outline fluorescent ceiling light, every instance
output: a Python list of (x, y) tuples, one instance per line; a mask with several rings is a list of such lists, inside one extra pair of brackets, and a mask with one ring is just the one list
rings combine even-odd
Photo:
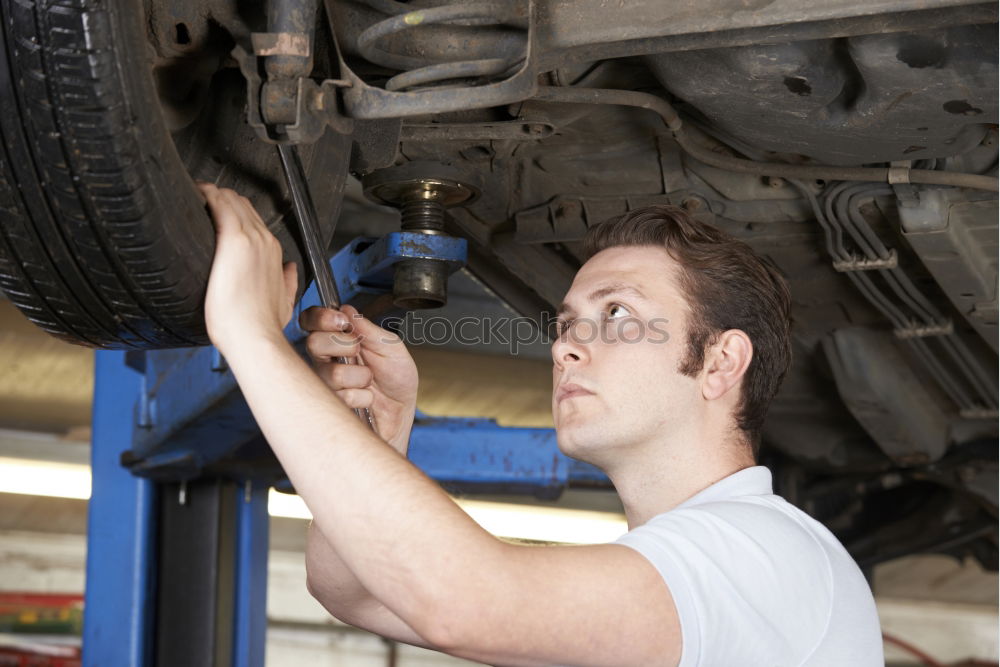
[(62, 463), (15, 458), (0, 457), (0, 492), (78, 499), (89, 499), (91, 491), (90, 467), (82, 464)]
[[(578, 510), (492, 502), (455, 498), (456, 503), (480, 525), (486, 530), (499, 537), (538, 541), (579, 544), (594, 544), (614, 541), (627, 531), (626, 518), (616, 513)], [(30, 495), (79, 499), (89, 499), (91, 490), (90, 467), (82, 464), (60, 463), (5, 457), (0, 457), (0, 492)], [(304, 519), (311, 519), (311, 514), (299, 496), (276, 492), (272, 489), (269, 494), (268, 511), (271, 516)]]
[[(624, 516), (618, 513), (580, 510), (483, 501), (460, 498), (453, 500), (475, 521), (487, 531), (499, 537), (537, 541), (577, 544), (595, 544), (611, 542), (627, 532), (627, 524)], [(311, 519), (311, 514), (300, 496), (281, 493), (272, 489), (269, 498), (269, 513), (273, 516), (303, 519)]]

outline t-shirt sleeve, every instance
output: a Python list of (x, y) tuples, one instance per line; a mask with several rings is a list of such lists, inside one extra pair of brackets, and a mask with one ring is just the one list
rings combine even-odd
[(811, 652), (827, 630), (832, 606), (832, 571), (824, 549), (807, 530), (779, 511), (750, 503), (723, 502), (678, 509), (656, 517), (615, 541), (636, 550), (653, 564), (670, 590), (678, 613), (682, 637), (681, 667), (704, 667), (726, 665), (798, 666)]

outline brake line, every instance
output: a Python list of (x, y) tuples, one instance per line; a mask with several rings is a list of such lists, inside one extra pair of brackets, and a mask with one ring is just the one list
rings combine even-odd
[(893, 183), (931, 184), (986, 190), (998, 192), (997, 177), (974, 174), (899, 167), (883, 168), (859, 167), (842, 167), (831, 165), (799, 165), (784, 163), (762, 162), (718, 154), (698, 143), (686, 129), (679, 115), (669, 102), (653, 94), (626, 90), (546, 86), (540, 86), (533, 100), (562, 103), (631, 106), (647, 109), (659, 114), (681, 148), (694, 158), (706, 164), (725, 170), (791, 179), (812, 179)]
[[(881, 249), (886, 250), (861, 213), (859, 199), (892, 193), (882, 186), (861, 185), (848, 188), (834, 188), (827, 199), (827, 212), (836, 211), (827, 221), (835, 227), (845, 225), (848, 219), (867, 238), (875, 240)], [(994, 410), (997, 404), (996, 390), (972, 357), (964, 342), (953, 333), (935, 337), (955, 368), (977, 395), (982, 407)], [(894, 293), (916, 317), (928, 326), (936, 326), (945, 319), (934, 305), (930, 303), (905, 272), (897, 267), (878, 271)], [(941, 365), (937, 355), (932, 351), (929, 339), (915, 338), (909, 340), (912, 349), (918, 353), (938, 380), (949, 392), (960, 408), (973, 410), (977, 408), (975, 400), (957, 384), (957, 378)], [(862, 290), (875, 304), (873, 297), (877, 294), (884, 303), (889, 302), (882, 292), (869, 283), (868, 289)], [(904, 327), (911, 326), (912, 322), (907, 321)], [(830, 206), (832, 198), (837, 200)]]
[[(920, 338), (909, 338), (904, 341), (960, 410), (974, 408), (974, 401), (953, 375), (941, 363), (937, 356), (930, 348), (926, 339)], [(883, 314), (892, 324), (895, 329), (904, 329), (912, 323), (899, 309), (872, 281), (872, 277), (864, 272), (847, 272), (847, 277), (863, 296)], [(805, 184), (793, 178), (787, 181), (801, 191), (806, 197), (814, 211), (814, 215), (822, 225), (837, 228), (841, 226), (835, 214), (827, 217), (815, 196)], [(828, 243), (828, 250), (832, 256), (836, 256), (834, 248)]]

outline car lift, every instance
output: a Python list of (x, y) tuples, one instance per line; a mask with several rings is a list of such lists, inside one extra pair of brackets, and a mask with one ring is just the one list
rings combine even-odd
[[(89, 667), (263, 667), (265, 650), (268, 537), (267, 499), (270, 486), (287, 489), (287, 481), (257, 426), (223, 358), (211, 347), (143, 352), (101, 351), (97, 353), (93, 416), (92, 459), (93, 489), (89, 507), (83, 646), (83, 664)], [(552, 429), (506, 428), (482, 418), (428, 418), (419, 414), (410, 441), (409, 460), (450, 491), (468, 493), (528, 493), (552, 499), (568, 486), (608, 487), (608, 481), (599, 470), (561, 455)], [(379, 239), (357, 238), (330, 260), (343, 301), (356, 304), (392, 291), (394, 264), (415, 259), (443, 262), (452, 273), (465, 263), (465, 240), (422, 235), (416, 244), (405, 230)], [(301, 352), (305, 335), (294, 317), (285, 334)], [(319, 303), (314, 285), (300, 300), (299, 310)]]

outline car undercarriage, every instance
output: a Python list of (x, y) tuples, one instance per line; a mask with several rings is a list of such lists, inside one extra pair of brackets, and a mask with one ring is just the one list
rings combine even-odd
[[(400, 209), (403, 232), (464, 238), (469, 245), (466, 271), (517, 313), (543, 323), (559, 303), (584, 257), (581, 242), (589, 227), (643, 205), (672, 204), (750, 244), (779, 268), (793, 290), (793, 364), (768, 416), (761, 459), (775, 472), (776, 490), (831, 527), (863, 567), (917, 551), (970, 556), (997, 568), (997, 4), (958, 0), (806, 3), (793, 0), (632, 1), (552, 0), (440, 2), (373, 0), (237, 2), (178, 0), (60, 6), (1, 0), (0, 101), (0, 284), (12, 302), (47, 331), (72, 342), (103, 348), (154, 349), (207, 344), (201, 308), (214, 245), (214, 232), (191, 182), (199, 178), (248, 195), (294, 262), (303, 260), (273, 144), (293, 143), (302, 154), (331, 253), (352, 238), (335, 224), (342, 206), (384, 217), (386, 205)], [(430, 262), (409, 267), (437, 289), (409, 306), (444, 302), (447, 274)], [(355, 180), (368, 199), (342, 202)]]

